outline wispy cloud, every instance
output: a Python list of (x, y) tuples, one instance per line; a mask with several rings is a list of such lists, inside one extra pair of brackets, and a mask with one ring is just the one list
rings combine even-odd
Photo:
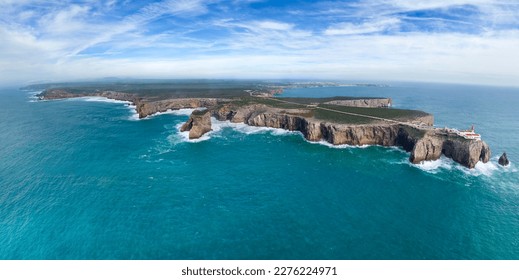
[(400, 20), (396, 18), (382, 18), (374, 21), (370, 21), (357, 24), (348, 22), (339, 24), (332, 26), (325, 30), (325, 35), (346, 35), (363, 34), (378, 33), (387, 31), (398, 28), (400, 24)]

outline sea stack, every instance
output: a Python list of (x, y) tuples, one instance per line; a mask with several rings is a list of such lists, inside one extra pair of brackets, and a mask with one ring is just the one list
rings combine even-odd
[(509, 161), (507, 157), (506, 152), (504, 152), (501, 156), (498, 161), (499, 164), (503, 166), (508, 166), (510, 162)]
[(206, 133), (211, 131), (211, 124), (210, 113), (208, 109), (204, 110), (195, 110), (190, 116), (189, 120), (184, 124), (182, 126), (180, 130), (183, 132), (185, 131), (189, 131), (189, 139), (198, 139)]

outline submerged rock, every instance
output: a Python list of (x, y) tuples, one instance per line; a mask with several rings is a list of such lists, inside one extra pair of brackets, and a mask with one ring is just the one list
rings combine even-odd
[(211, 123), (210, 114), (209, 110), (195, 110), (190, 116), (189, 120), (183, 124), (180, 130), (183, 132), (185, 131), (189, 131), (189, 139), (198, 139), (206, 133), (211, 131)]
[(507, 155), (505, 151), (501, 156), (498, 161), (499, 164), (503, 166), (508, 166), (510, 162), (509, 161), (507, 157)]

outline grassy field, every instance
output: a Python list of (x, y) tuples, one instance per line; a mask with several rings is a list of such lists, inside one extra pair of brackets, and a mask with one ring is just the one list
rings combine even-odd
[(138, 95), (149, 101), (153, 101), (174, 98), (221, 98), (232, 99), (230, 103), (240, 106), (255, 104), (261, 104), (282, 109), (308, 109), (315, 118), (332, 122), (352, 124), (360, 124), (371, 123), (377, 120), (369, 118), (338, 113), (316, 108), (311, 108), (306, 105), (315, 104), (322, 108), (332, 109), (338, 111), (395, 120), (404, 121), (429, 115), (423, 111), (381, 108), (365, 108), (326, 104), (323, 103), (335, 100), (374, 99), (383, 97), (340, 97), (318, 98), (265, 98), (250, 96), (249, 91), (271, 90), (274, 85), (258, 81), (210, 80), (117, 80), (113, 81), (73, 83), (61, 83), (33, 85), (25, 89), (62, 89), (74, 94), (85, 94), (103, 91), (113, 91), (124, 92)]
[(372, 108), (350, 107), (337, 105), (321, 104), (320, 103), (319, 107), (331, 109), (343, 112), (359, 114), (388, 119), (397, 120), (408, 120), (413, 119), (417, 117), (422, 117), (430, 115), (422, 111), (414, 110), (397, 109), (383, 108)]
[(305, 109), (308, 107), (305, 105), (301, 105), (285, 103), (286, 102), (277, 101), (273, 99), (268, 99), (259, 97), (255, 97), (245, 96), (247, 97), (235, 98), (237, 99), (233, 101), (230, 103), (241, 106), (255, 104), (262, 104), (273, 107), (277, 108), (288, 109)]
[(321, 120), (335, 123), (348, 124), (368, 124), (373, 122), (376, 120), (369, 118), (363, 117), (343, 114), (335, 112), (333, 112), (321, 109), (314, 109), (314, 117), (317, 119)]
[(304, 104), (323, 103), (336, 100), (349, 100), (370, 99), (376, 99), (385, 98), (383, 97), (352, 97), (336, 96), (338, 97), (317, 98), (309, 98), (289, 97), (277, 97), (277, 99), (286, 101)]
[(96, 82), (70, 83), (38, 84), (26, 87), (26, 89), (62, 89), (74, 94), (80, 94), (91, 93), (99, 91), (116, 91), (130, 93), (138, 95), (150, 100), (157, 100), (171, 98), (208, 98), (210, 97), (223, 98), (244, 97), (250, 95), (244, 90), (259, 90), (263, 89), (263, 85), (256, 81), (239, 81), (217, 80), (174, 80), (162, 81), (145, 81), (141, 82), (137, 81)]

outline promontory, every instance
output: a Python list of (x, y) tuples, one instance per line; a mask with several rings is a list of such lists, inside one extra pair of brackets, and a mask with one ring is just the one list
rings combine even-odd
[(38, 98), (45, 100), (94, 96), (126, 101), (134, 105), (140, 118), (145, 118), (156, 113), (187, 108), (196, 109), (181, 129), (189, 132), (190, 139), (198, 138), (211, 130), (211, 117), (221, 121), (227, 121), (255, 126), (277, 128), (300, 132), (309, 141), (325, 141), (334, 145), (368, 145), (397, 146), (410, 153), (409, 161), (416, 164), (439, 159), (443, 155), (468, 168), (474, 168), (478, 162), (488, 163), (491, 153), (489, 147), (473, 129), (461, 130), (434, 127), (434, 119), (432, 115), (422, 111), (391, 108), (392, 102), (391, 98), (355, 97), (308, 98), (290, 98), (278, 96), (286, 85), (245, 83), (224, 83), (208, 86), (178, 83), (171, 85), (127, 84), (108, 83), (106, 84), (72, 84), (34, 85), (43, 89)]

